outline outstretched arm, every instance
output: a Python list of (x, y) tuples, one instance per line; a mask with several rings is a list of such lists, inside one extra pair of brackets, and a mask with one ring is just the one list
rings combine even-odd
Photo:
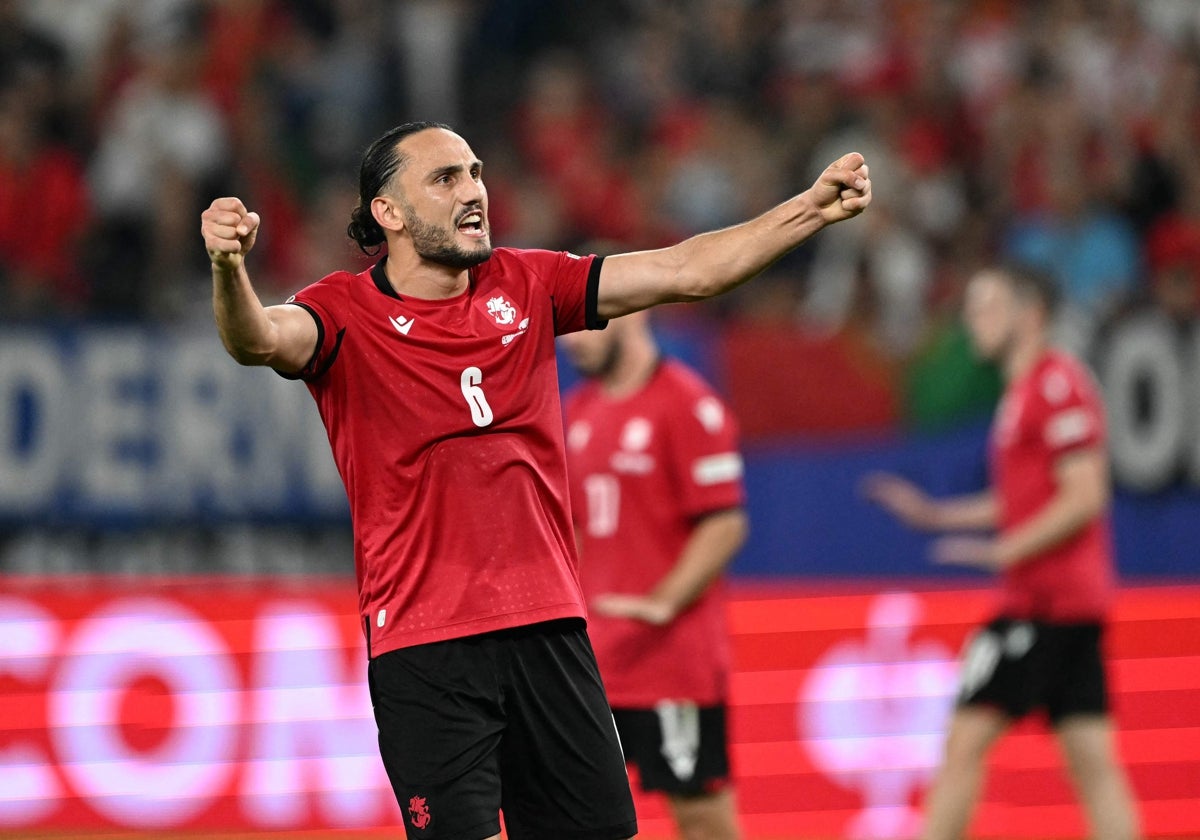
[(697, 235), (668, 248), (608, 256), (601, 270), (598, 300), (598, 317), (609, 319), (663, 303), (699, 300), (722, 294), (751, 279), (825, 226), (860, 214), (871, 202), (871, 184), (867, 166), (861, 154), (851, 152), (829, 166), (809, 189), (752, 220), (725, 229)]
[(245, 257), (253, 247), (260, 221), (258, 214), (249, 212), (238, 198), (217, 198), (201, 216), (201, 231), (212, 265), (214, 314), (222, 343), (233, 358), (243, 365), (267, 365), (286, 373), (299, 373), (314, 354), (317, 338), (317, 328), (312, 316), (300, 307), (288, 305), (264, 307), (253, 289), (245, 264)]
[(914, 484), (903, 478), (889, 473), (875, 473), (867, 476), (863, 484), (863, 493), (909, 527), (930, 531), (986, 530), (997, 527), (998, 511), (994, 494), (990, 489), (977, 493), (938, 499), (930, 497)]

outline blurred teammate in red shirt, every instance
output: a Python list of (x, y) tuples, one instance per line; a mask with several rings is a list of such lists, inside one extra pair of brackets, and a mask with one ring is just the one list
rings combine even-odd
[(1049, 345), (1048, 331), (1057, 295), (1049, 277), (1017, 266), (982, 271), (968, 284), (964, 316), (978, 353), (999, 363), (1007, 384), (989, 440), (990, 489), (974, 495), (935, 500), (898, 476), (878, 475), (867, 480), (868, 495), (909, 525), (934, 531), (996, 530), (995, 537), (955, 536), (941, 538), (933, 547), (936, 561), (995, 570), (1002, 576), (998, 616), (975, 635), (964, 652), (957, 708), (951, 723), (943, 765), (926, 801), (926, 839), (962, 837), (979, 794), (987, 751), (1012, 722), (1035, 710), (1044, 710), (1060, 742), (1096, 839), (1127, 840), (1139, 834), (1133, 798), (1115, 750), (1101, 639), (1115, 584), (1108, 514), (1111, 488), (1106, 450), (1103, 401), (1084, 364)]
[(726, 702), (731, 661), (721, 574), (746, 539), (747, 527), (736, 424), (723, 403), (695, 372), (678, 362), (661, 358), (644, 312), (614, 320), (605, 331), (577, 332), (560, 338), (577, 368), (590, 380), (572, 391), (566, 403), (568, 467), (583, 591), (590, 605), (589, 631), (627, 760), (638, 768), (643, 789), (665, 792), (684, 840), (731, 840), (738, 836), (734, 799), (730, 789), (726, 726)]

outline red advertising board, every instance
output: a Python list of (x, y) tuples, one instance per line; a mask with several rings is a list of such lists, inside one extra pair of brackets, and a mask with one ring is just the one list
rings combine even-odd
[[(352, 581), (324, 579), (123, 581), (115, 579), (17, 580), (0, 578), (0, 831), (185, 830), (280, 830), (396, 826), (400, 817), (377, 757)], [(987, 591), (914, 587), (885, 591), (859, 582), (842, 586), (782, 585), (737, 588), (730, 608), (736, 659), (731, 720), (738, 801), (746, 833), (751, 838), (911, 837), (919, 818), (918, 805), (936, 764), (955, 679), (955, 657), (968, 630), (989, 611)], [(1200, 586), (1129, 587), (1122, 593), (1108, 640), (1120, 747), (1139, 799), (1145, 831), (1153, 837), (1200, 834)], [(1085, 832), (1057, 753), (1040, 720), (1023, 723), (998, 747), (972, 834), (979, 837), (1081, 837)], [(644, 837), (667, 836), (669, 826), (661, 801), (638, 797)]]

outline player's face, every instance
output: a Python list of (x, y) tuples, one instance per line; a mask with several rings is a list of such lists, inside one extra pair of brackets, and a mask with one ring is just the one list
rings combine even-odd
[(465, 141), (453, 132), (435, 128), (419, 132), (401, 141), (403, 151), (409, 158), (406, 166), (398, 175), (405, 226), (417, 254), (426, 260), (456, 268), (469, 268), (489, 258), (492, 252), (487, 214), (487, 193), (481, 177), (482, 165)]
[(587, 330), (566, 334), (560, 337), (560, 341), (572, 363), (582, 375), (591, 378), (604, 376), (614, 368), (619, 355), (619, 330), (610, 325), (606, 330)]
[(966, 289), (964, 312), (964, 319), (977, 353), (985, 359), (998, 360), (1005, 354), (1013, 339), (1019, 306), (1012, 288), (1004, 279), (993, 273), (985, 272), (973, 277)]

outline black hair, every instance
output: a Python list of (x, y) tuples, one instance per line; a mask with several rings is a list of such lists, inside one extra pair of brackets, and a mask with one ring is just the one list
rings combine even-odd
[(1061, 296), (1061, 290), (1055, 277), (1048, 271), (1028, 263), (1018, 262), (1005, 262), (998, 267), (998, 272), (1010, 286), (1016, 295), (1027, 300), (1033, 300), (1041, 305), (1049, 317), (1053, 316), (1058, 308)]
[(400, 141), (411, 135), (433, 127), (453, 131), (445, 124), (428, 121), (416, 121), (395, 126), (371, 143), (365, 152), (360, 165), (359, 180), (359, 203), (352, 212), (346, 234), (356, 242), (361, 250), (368, 255), (377, 254), (386, 238), (383, 230), (373, 216), (371, 210), (371, 202), (388, 184), (396, 173), (406, 165), (407, 159), (398, 148)]

